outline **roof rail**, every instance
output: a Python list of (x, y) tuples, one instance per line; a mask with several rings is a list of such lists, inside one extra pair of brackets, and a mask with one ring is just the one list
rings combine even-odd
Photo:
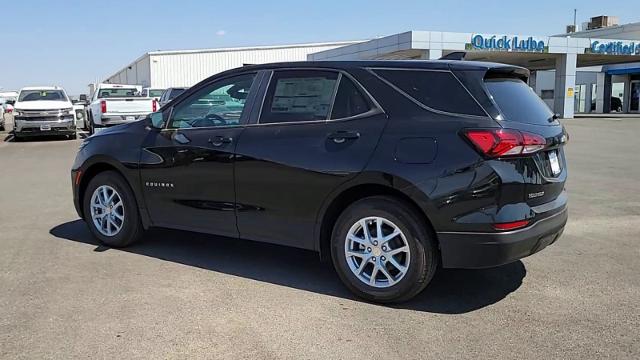
[(467, 53), (463, 51), (459, 51), (457, 52), (453, 52), (441, 57), (439, 60), (452, 60), (463, 61), (465, 58), (466, 54)]

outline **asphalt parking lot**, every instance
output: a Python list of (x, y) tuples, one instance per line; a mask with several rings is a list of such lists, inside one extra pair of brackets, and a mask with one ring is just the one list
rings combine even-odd
[(564, 121), (571, 136), (566, 150), (569, 164), (570, 221), (560, 242), (531, 257), (499, 268), (483, 270), (442, 270), (423, 294), (408, 303), (389, 307), (358, 301), (344, 288), (330, 266), (320, 263), (314, 253), (274, 246), (174, 231), (150, 231), (143, 242), (123, 251), (99, 246), (73, 210), (69, 170), (81, 140), (46, 139), (15, 143), (7, 132), (0, 133), (0, 215), (0, 358), (142, 358), (365, 359), (518, 358), (537, 359), (560, 358), (591, 359), (640, 357), (640, 175), (638, 152), (639, 118), (620, 119), (578, 119)]

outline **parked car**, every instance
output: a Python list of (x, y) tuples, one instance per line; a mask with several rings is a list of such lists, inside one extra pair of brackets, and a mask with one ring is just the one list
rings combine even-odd
[[(616, 97), (611, 97), (611, 100), (610, 111), (618, 112), (622, 112), (622, 101), (620, 98)], [(592, 112), (596, 111), (596, 104), (595, 100), (592, 100), (591, 105), (591, 110)]]
[(5, 129), (5, 114), (12, 114), (14, 108), (13, 106), (15, 103), (15, 98), (11, 97), (13, 98), (0, 98), (0, 131), (4, 131)]
[(387, 302), (407, 300), (420, 292), (429, 283), (440, 263), (445, 268), (483, 268), (509, 263), (542, 250), (559, 238), (567, 220), (566, 168), (563, 147), (568, 139), (563, 127), (541, 99), (527, 86), (528, 70), (516, 66), (468, 61), (364, 61), (360, 62), (306, 62), (248, 66), (209, 77), (142, 121), (102, 132), (84, 141), (71, 170), (75, 208), (99, 241), (113, 247), (128, 246), (139, 239), (145, 228), (158, 227), (181, 229), (292, 246), (320, 252), (322, 258), (330, 258), (342, 281), (357, 295), (372, 301)]
[(18, 140), (25, 137), (40, 135), (63, 135), (73, 139), (76, 139), (76, 129), (74, 113), (72, 104), (63, 88), (56, 86), (41, 86), (39, 87), (26, 87), (20, 90), (18, 98), (14, 106), (14, 137)]
[(146, 97), (153, 98), (157, 100), (159, 102), (160, 98), (165, 91), (165, 89), (155, 88), (151, 88), (147, 87), (142, 89), (141, 96)]
[(94, 134), (96, 128), (101, 128), (136, 121), (144, 118), (150, 113), (158, 109), (157, 100), (150, 98), (140, 97), (140, 88), (132, 85), (110, 84), (99, 84), (93, 94), (92, 99), (88, 107), (88, 116), (89, 130), (90, 134)]
[(611, 97), (611, 106), (610, 110), (613, 111), (618, 112), (622, 112), (623, 107), (621, 106), (623, 105), (622, 100), (618, 97)]
[(159, 102), (160, 106), (161, 107), (165, 105), (169, 102), (177, 97), (186, 91), (189, 88), (181, 87), (172, 87), (174, 88), (169, 88), (165, 90), (160, 98)]

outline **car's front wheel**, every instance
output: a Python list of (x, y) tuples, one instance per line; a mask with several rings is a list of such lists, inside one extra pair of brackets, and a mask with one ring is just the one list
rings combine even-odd
[(332, 236), (332, 259), (339, 276), (348, 288), (357, 295), (370, 301), (383, 302), (396, 302), (408, 300), (423, 290), (435, 274), (438, 262), (437, 246), (427, 230), (425, 222), (419, 216), (408, 204), (396, 198), (383, 196), (374, 196), (357, 201), (344, 210), (335, 224)]
[(143, 230), (134, 194), (123, 177), (115, 171), (105, 171), (95, 176), (89, 183), (84, 194), (83, 205), (84, 218), (92, 232), (100, 242), (112, 247), (123, 247), (133, 243), (141, 238)]

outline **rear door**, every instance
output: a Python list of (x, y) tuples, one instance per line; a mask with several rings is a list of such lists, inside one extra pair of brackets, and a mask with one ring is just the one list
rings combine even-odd
[(487, 90), (502, 115), (501, 125), (505, 128), (514, 129), (540, 135), (545, 138), (547, 144), (544, 150), (519, 161), (526, 185), (525, 194), (525, 200), (533, 206), (549, 202), (558, 197), (564, 189), (567, 173), (563, 147), (567, 139), (567, 135), (562, 126), (548, 107), (525, 82), (518, 78), (495, 76), (489, 76), (484, 81)]
[(291, 69), (272, 72), (260, 111), (255, 114), (254, 123), (247, 126), (237, 145), (236, 176), (236, 195), (238, 210), (238, 225), (240, 237), (310, 249), (314, 247), (313, 232), (316, 217), (322, 202), (333, 189), (357, 174), (364, 168), (377, 144), (386, 121), (386, 116), (350, 75), (337, 71), (313, 69)]

